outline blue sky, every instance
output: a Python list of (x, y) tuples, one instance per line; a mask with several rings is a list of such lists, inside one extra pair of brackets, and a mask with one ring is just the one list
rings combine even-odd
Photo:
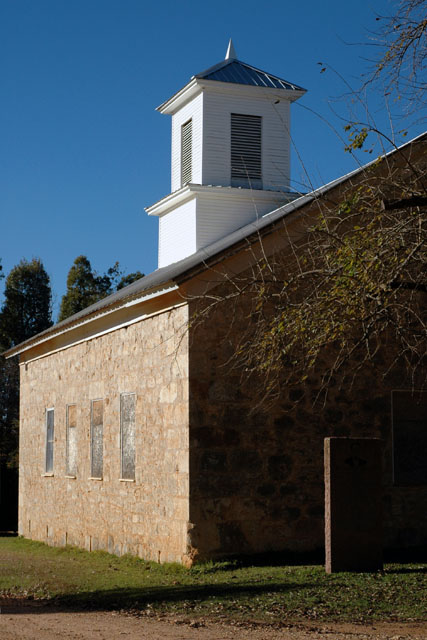
[[(0, 203), (1, 233), (0, 254), (5, 274), (23, 258), (40, 257), (50, 275), (54, 296), (54, 316), (65, 289), (67, 274), (75, 257), (85, 253), (100, 273), (118, 260), (126, 272), (138, 270), (148, 273), (157, 267), (157, 220), (147, 216), (143, 209), (170, 192), (170, 117), (158, 114), (154, 109), (188, 81), (190, 77), (223, 59), (230, 35), (239, 59), (307, 88), (309, 93), (291, 108), (294, 151), (292, 175), (295, 185), (309, 177), (315, 186), (355, 169), (356, 161), (347, 154), (332, 128), (342, 131), (347, 108), (337, 98), (348, 90), (343, 81), (357, 87), (374, 51), (364, 45), (377, 25), (374, 12), (388, 14), (394, 4), (385, 0), (346, 2), (339, 0), (293, 2), (241, 0), (218, 0), (214, 3), (189, 1), (95, 0), (0, 0), (0, 54), (1, 66), (0, 111)], [(373, 95), (368, 98), (374, 115), (386, 129), (388, 120), (382, 103)], [(416, 125), (410, 129), (410, 137), (422, 132)], [(319, 62), (329, 65), (323, 74)]]

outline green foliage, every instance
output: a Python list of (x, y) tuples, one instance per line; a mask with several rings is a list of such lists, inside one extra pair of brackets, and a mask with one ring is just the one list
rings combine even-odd
[(0, 344), (4, 349), (15, 345), (27, 339), (51, 326), (51, 291), (49, 278), (40, 259), (34, 259), (29, 262), (24, 259), (16, 266), (11, 271), (6, 279), (3, 302), (0, 319)]
[(356, 150), (362, 149), (368, 136), (369, 131), (367, 127), (357, 128), (357, 122), (353, 125), (347, 125), (344, 127), (345, 131), (350, 131), (349, 138), (349, 143), (345, 147), (345, 151), (350, 152)]
[(122, 276), (121, 280), (118, 282), (117, 287), (117, 291), (129, 285), (143, 277), (144, 277), (144, 274), (139, 271), (137, 271), (126, 275)]
[(218, 618), (231, 621), (241, 620), (274, 623), (293, 620), (335, 620), (356, 622), (379, 620), (421, 620), (425, 618), (427, 564), (387, 565), (383, 572), (361, 574), (353, 573), (326, 574), (322, 566), (273, 566), (269, 565), (245, 566), (230, 562), (220, 562), (197, 565), (189, 570), (175, 564), (160, 565), (129, 556), (119, 558), (103, 552), (88, 552), (70, 547), (60, 549), (18, 538), (0, 538), (0, 594), (44, 599), (75, 608), (91, 606), (108, 609), (127, 609), (143, 615), (173, 614), (173, 616)]
[[(0, 314), (0, 348), (3, 350), (19, 343), (48, 328), (51, 324), (51, 292), (49, 278), (40, 260), (36, 258), (29, 262), (23, 259), (9, 274), (5, 282), (4, 300)], [(19, 392), (19, 369), (17, 358), (7, 360), (0, 355), (0, 464), (17, 469), (18, 461)]]
[(78, 312), (109, 294), (110, 280), (107, 281), (108, 276), (97, 276), (92, 270), (91, 264), (86, 256), (81, 255), (76, 258), (68, 274), (67, 281), (67, 290), (62, 299), (58, 320), (61, 321)]
[(18, 441), (19, 419), (19, 367), (17, 357), (7, 360), (2, 356), (0, 356), (0, 468), (3, 466), (16, 469), (18, 468)]
[(81, 255), (76, 258), (69, 272), (67, 279), (67, 290), (62, 299), (58, 321), (62, 321), (76, 313), (82, 310), (143, 276), (139, 271), (128, 275), (123, 275), (118, 262), (108, 269), (105, 274), (99, 275), (93, 270), (90, 262), (86, 256)]
[(300, 236), (290, 239), (285, 228), (283, 252), (261, 260), (235, 282), (236, 298), (243, 292), (252, 296), (247, 331), (242, 334), (235, 356), (236, 363), (247, 375), (255, 373), (263, 386), (264, 400), (279, 398), (283, 385), (302, 385), (309, 378), (313, 401), (323, 400), (328, 392), (330, 380), (339, 372), (339, 384), (349, 386), (362, 367), (375, 369), (375, 375), (387, 376), (397, 366), (402, 380), (416, 388), (425, 388), (425, 365), (427, 354), (425, 303), (427, 263), (427, 219), (425, 181), (427, 167), (424, 153), (425, 143), (420, 142), (407, 150), (377, 161), (356, 177), (315, 202)]

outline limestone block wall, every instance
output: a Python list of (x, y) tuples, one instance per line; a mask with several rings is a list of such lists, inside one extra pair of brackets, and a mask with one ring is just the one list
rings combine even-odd
[[(255, 378), (246, 380), (244, 374), (233, 366), (232, 356), (239, 336), (247, 327), (247, 309), (240, 309), (240, 316), (230, 305), (224, 304), (203, 324), (196, 325), (190, 335), (189, 389), (190, 399), (190, 519), (192, 524), (191, 541), (200, 558), (231, 554), (276, 551), (308, 551), (324, 548), (324, 503), (323, 456), (324, 438), (332, 436), (379, 437), (383, 440), (384, 543), (387, 548), (399, 548), (426, 544), (427, 538), (427, 486), (393, 486), (393, 471), (391, 389), (402, 389), (402, 372), (398, 369), (384, 381), (373, 366), (359, 372), (350, 389), (337, 379), (331, 379), (328, 399), (325, 406), (314, 407), (313, 400), (321, 384), (321, 364), (318, 373), (311, 376), (304, 389), (283, 388), (280, 399), (271, 406), (257, 406), (262, 393)], [(388, 357), (393, 358), (393, 351), (389, 346)]]
[[(187, 340), (181, 329), (187, 318), (186, 306), (152, 317), (66, 349), (31, 361), (31, 351), (21, 363), (21, 424), (19, 534), (55, 545), (74, 544), (90, 550), (104, 549), (117, 554), (130, 553), (158, 561), (183, 561), (187, 548), (187, 536), (189, 485), (188, 452), (188, 373)], [(120, 393), (135, 393), (135, 481), (121, 481), (120, 428)], [(103, 437), (103, 480), (91, 479), (90, 440), (91, 400), (104, 400)], [(76, 404), (76, 478), (66, 477), (66, 411), (69, 404)], [(54, 408), (53, 470), (51, 475), (45, 473), (46, 431), (46, 408)]]

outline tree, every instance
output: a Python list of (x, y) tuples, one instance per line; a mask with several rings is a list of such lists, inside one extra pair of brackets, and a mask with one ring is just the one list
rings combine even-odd
[(127, 275), (122, 276), (121, 280), (118, 282), (117, 287), (117, 291), (131, 284), (135, 281), (140, 279), (140, 278), (144, 277), (144, 274), (139, 271), (136, 271), (131, 273)]
[(368, 84), (382, 82), (387, 93), (392, 93), (397, 99), (408, 98), (418, 108), (425, 100), (427, 80), (427, 0), (402, 0), (396, 4), (395, 13), (388, 16), (379, 16), (375, 19), (380, 23), (380, 30), (375, 34), (373, 39), (379, 54), (376, 58), (373, 71), (368, 80)]
[(107, 274), (100, 276), (93, 272), (90, 262), (86, 256), (80, 255), (75, 260), (69, 272), (67, 279), (67, 290), (62, 299), (61, 303), (60, 312), (58, 320), (61, 321), (103, 298), (111, 292), (111, 279)]
[[(426, 139), (422, 140), (376, 162), (345, 183), (318, 195), (293, 218), (285, 217), (276, 231), (275, 252), (269, 252), (267, 236), (254, 237), (248, 252), (253, 266), (238, 274), (227, 275), (222, 284), (202, 295), (192, 325), (200, 321), (220, 305), (225, 305), (235, 324), (245, 314), (229, 364), (239, 368), (245, 376), (256, 375), (258, 388), (263, 385), (265, 399), (271, 400), (280, 395), (282, 385), (305, 387), (305, 383), (321, 373), (322, 378), (315, 400), (324, 399), (331, 377), (348, 386), (364, 367), (375, 367), (377, 374), (385, 377), (396, 369), (407, 373), (406, 383), (419, 389), (427, 386), (427, 168)], [(215, 268), (215, 280), (221, 272)]]
[[(51, 293), (49, 277), (46, 272), (42, 263), (39, 259), (34, 259), (29, 262), (24, 259), (13, 268), (6, 279), (4, 295), (4, 300), (0, 314), (0, 346), (2, 351), (27, 339), (51, 326)], [(0, 355), (0, 466), (17, 468), (18, 452), (19, 392), (19, 368), (17, 358), (6, 359)]]
[(86, 256), (81, 255), (76, 258), (69, 272), (67, 279), (67, 290), (62, 299), (58, 321), (61, 321), (82, 310), (139, 278), (143, 276), (139, 271), (125, 276), (120, 269), (118, 261), (102, 275), (97, 274), (92, 268), (91, 264)]
[(18, 360), (14, 358), (7, 360), (2, 356), (0, 356), (0, 468), (5, 467), (17, 469), (18, 465), (18, 440), (19, 418), (19, 369)]
[(2, 306), (0, 320), (0, 343), (4, 349), (15, 345), (27, 339), (51, 326), (51, 291), (49, 278), (40, 259), (35, 258), (29, 262), (24, 259), (16, 266), (11, 271), (6, 279), (4, 295), (4, 302)]
[(212, 290), (202, 297), (201, 306), (192, 321), (196, 323), (220, 304), (235, 305), (235, 314), (246, 308), (246, 324), (229, 362), (242, 370), (245, 376), (253, 374), (264, 388), (264, 399), (279, 396), (282, 384), (304, 386), (316, 370), (322, 374), (322, 383), (315, 400), (327, 394), (329, 381), (336, 376), (348, 385), (363, 366), (376, 367), (378, 374), (386, 377), (397, 365), (406, 367), (407, 383), (414, 388), (427, 388), (427, 320), (426, 315), (427, 271), (427, 165), (424, 140), (403, 150), (397, 149), (393, 134), (387, 136), (378, 129), (367, 108), (363, 91), (380, 81), (388, 92), (395, 93), (402, 118), (407, 112), (402, 95), (416, 110), (421, 120), (426, 87), (427, 21), (427, 0), (401, 0), (392, 16), (378, 18), (383, 25), (377, 39), (379, 54), (371, 76), (358, 93), (352, 95), (352, 103), (361, 106), (368, 120), (353, 119), (344, 126), (350, 137), (345, 149), (350, 152), (366, 148), (367, 140), (372, 134), (381, 139), (381, 147), (396, 150), (392, 157), (381, 154), (376, 162), (343, 189), (317, 196), (297, 237), (284, 224), (282, 234), (286, 247), (277, 254), (268, 254), (260, 236), (257, 249), (252, 249), (252, 267), (243, 273), (229, 278), (223, 289)]

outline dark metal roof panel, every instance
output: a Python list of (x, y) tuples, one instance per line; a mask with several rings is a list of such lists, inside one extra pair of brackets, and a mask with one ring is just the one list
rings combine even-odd
[(295, 91), (306, 91), (301, 87), (240, 61), (232, 59), (223, 61), (196, 75), (195, 78), (253, 86), (257, 86)]

